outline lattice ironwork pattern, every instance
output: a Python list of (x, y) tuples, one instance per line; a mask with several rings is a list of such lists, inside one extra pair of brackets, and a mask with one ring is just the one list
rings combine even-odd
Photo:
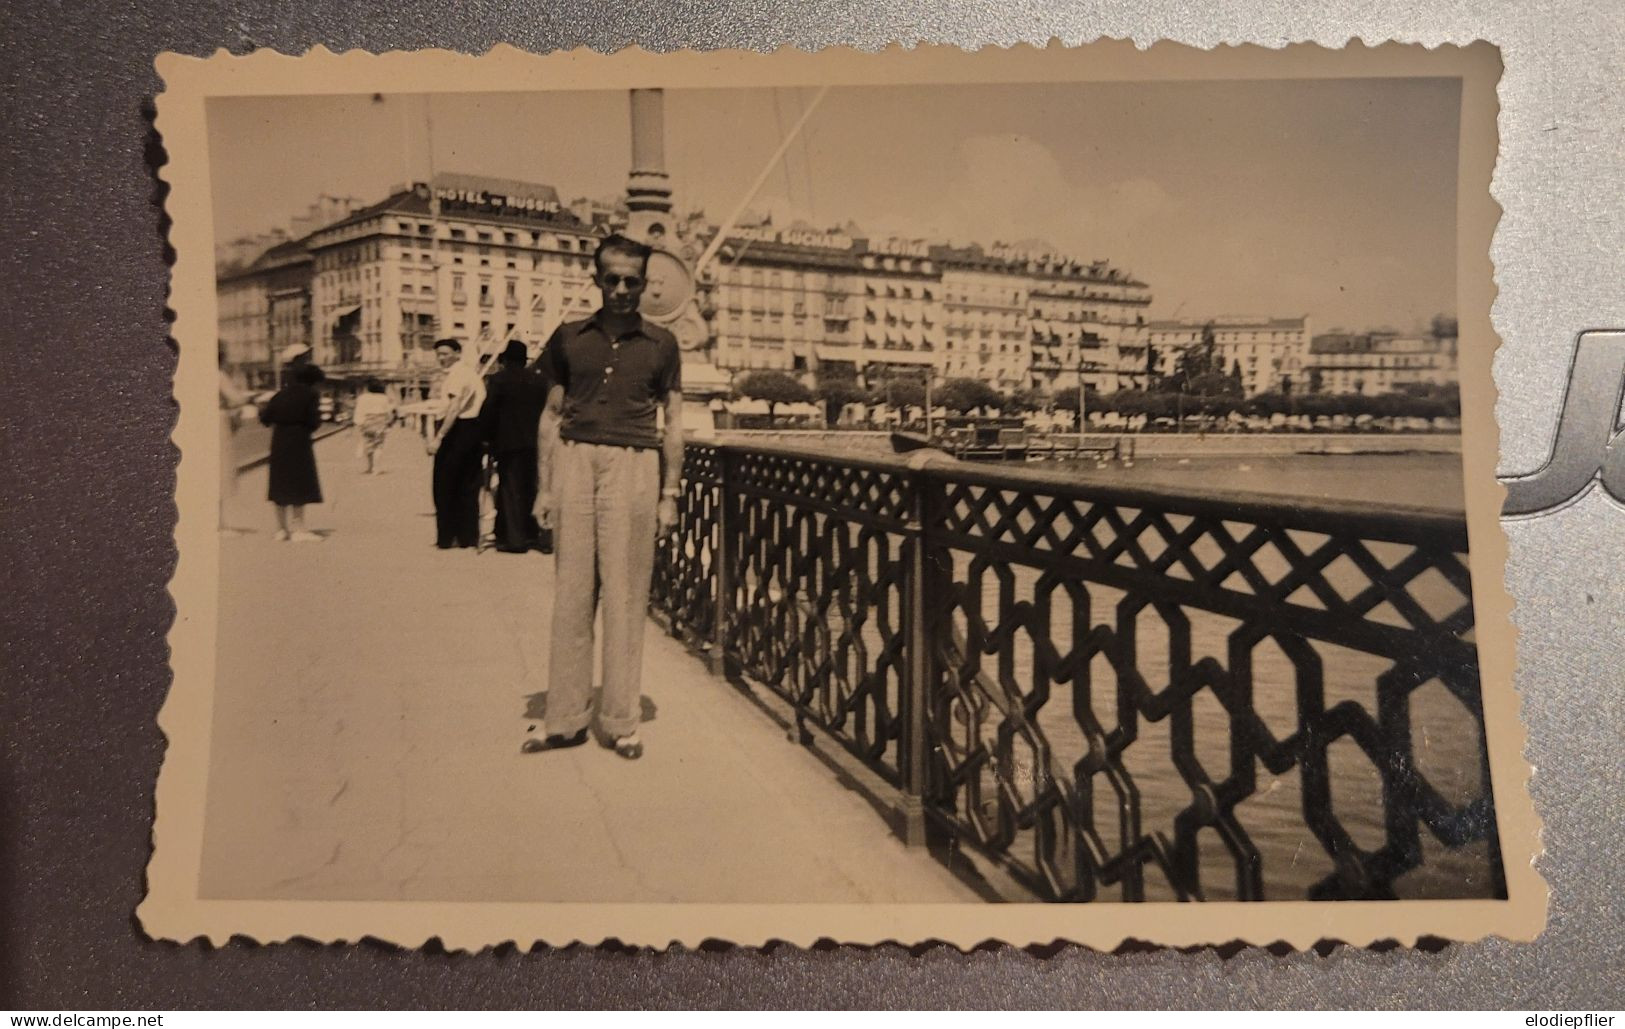
[(716, 600), (715, 558), (721, 524), (716, 514), (722, 501), (719, 452), (714, 447), (692, 444), (686, 447), (682, 492), (678, 499), (678, 525), (675, 532), (658, 543), (651, 589), (651, 608), (661, 615), (673, 634), (701, 644), (714, 640)]
[(696, 632), (710, 631), (738, 672), (771, 688), (922, 806), (933, 822), (1001, 863), (1041, 897), (1058, 900), (1359, 899), (1504, 895), (1480, 700), (1465, 526), (1460, 516), (1295, 503), (1250, 495), (1197, 497), (1070, 484), (1039, 476), (722, 446), (690, 448), (680, 538), (662, 551), (655, 606)]
[(724, 635), (726, 651), (742, 672), (792, 703), (802, 717), (829, 733), (889, 781), (898, 782), (899, 713), (904, 677), (903, 589), (909, 539), (903, 530), (913, 495), (907, 479), (894, 468), (873, 468), (774, 453), (731, 451), (727, 486), (732, 503), (730, 624)]

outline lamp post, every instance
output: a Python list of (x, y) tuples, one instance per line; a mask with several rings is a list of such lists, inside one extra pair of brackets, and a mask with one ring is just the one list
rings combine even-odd
[(1081, 359), (1076, 371), (1078, 382), (1077, 388), (1078, 394), (1078, 443), (1081, 450), (1086, 422), (1086, 388), (1083, 373), (1083, 365)]
[(932, 386), (934, 375), (934, 367), (926, 365), (924, 390), (925, 402), (925, 434), (928, 440), (932, 437), (933, 419), (932, 411), (933, 407)]

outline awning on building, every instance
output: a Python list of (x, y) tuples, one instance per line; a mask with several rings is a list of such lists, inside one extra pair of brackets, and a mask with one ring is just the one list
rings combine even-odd
[(914, 351), (900, 350), (880, 357), (876, 363), (887, 365), (916, 367), (935, 364), (935, 357), (930, 351)]
[(330, 317), (334, 323), (352, 315), (358, 314), (361, 308), (360, 303), (343, 307), (335, 311)]

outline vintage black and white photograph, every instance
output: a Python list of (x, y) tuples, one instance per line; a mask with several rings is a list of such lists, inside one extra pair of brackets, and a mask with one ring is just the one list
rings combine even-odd
[[(1059, 50), (993, 54), (912, 55), (750, 55), (731, 78), (682, 55), (610, 58), (463, 88), (370, 55), (193, 61), (190, 122), (160, 107), (176, 228), (182, 519), (177, 638), (207, 609), (166, 711), (171, 753), (160, 788), (153, 894), (184, 885), (187, 932), (424, 939), (446, 918), (523, 907), (531, 921), (465, 939), (551, 939), (550, 906), (687, 905), (689, 929), (601, 932), (631, 941), (794, 938), (750, 911), (952, 911), (935, 937), (1020, 939), (1007, 912), (1038, 912), (1045, 937), (1087, 938), (1105, 909), (1118, 939), (1236, 939), (1242, 914), (1278, 908), (1270, 937), (1450, 935), (1452, 903), (1483, 902), (1481, 927), (1530, 892), (1528, 813), (1494, 507), (1492, 420), (1488, 172), (1494, 153), (1493, 50), (1387, 51), (1399, 71), (1318, 54), (1183, 55), (1176, 74), (1129, 48), (1098, 68)], [(295, 82), (305, 61), (328, 72), (296, 88), (253, 88), (254, 74)], [(821, 928), (838, 939), (913, 938), (881, 919), (872, 932)], [(782, 56), (830, 74), (755, 75)], [(247, 76), (200, 91), (210, 65)], [(319, 929), (318, 911), (349, 912), (345, 931)]]

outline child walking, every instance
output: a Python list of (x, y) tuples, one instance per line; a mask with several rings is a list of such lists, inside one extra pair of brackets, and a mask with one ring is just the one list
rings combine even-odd
[(396, 406), (386, 392), (383, 382), (376, 378), (369, 378), (365, 390), (356, 400), (354, 411), (354, 421), (359, 433), (358, 454), (364, 461), (364, 473), (371, 475), (379, 472), (376, 462), (376, 455), (383, 445), (387, 431), (397, 416)]

